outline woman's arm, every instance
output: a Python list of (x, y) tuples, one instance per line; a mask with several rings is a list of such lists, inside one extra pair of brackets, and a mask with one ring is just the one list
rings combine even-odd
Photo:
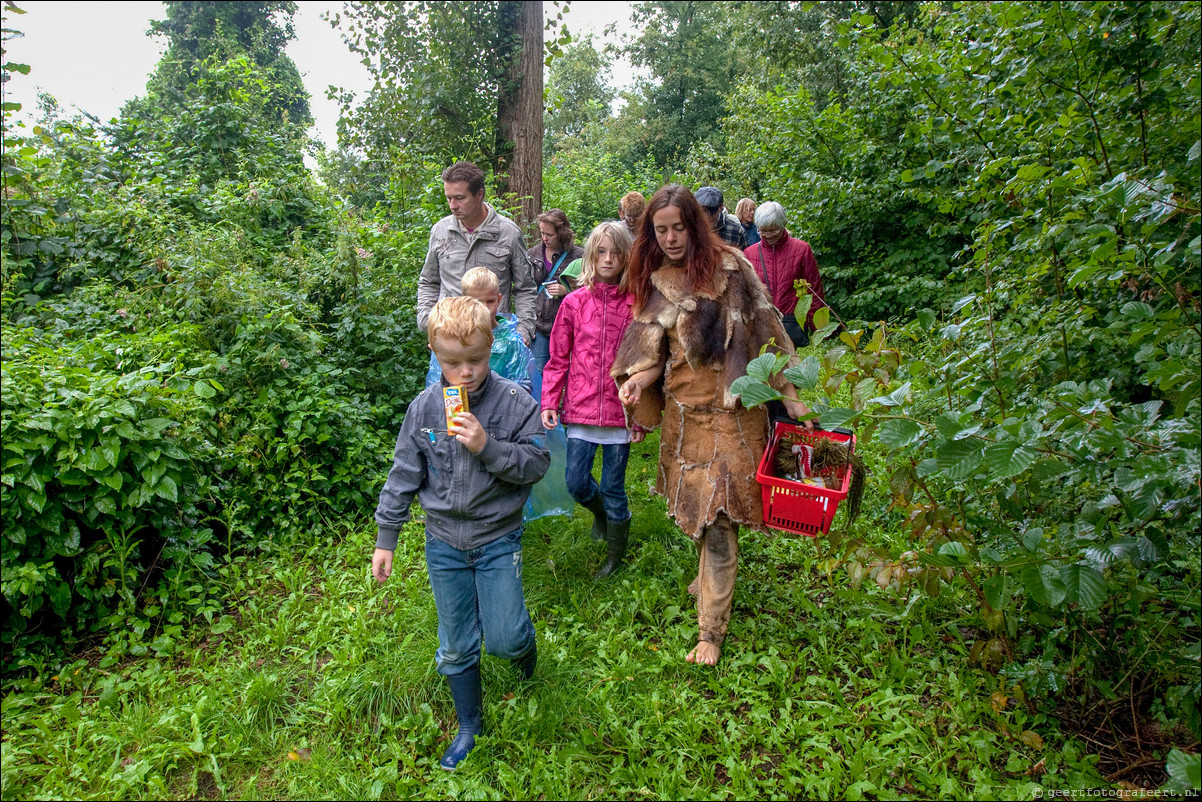
[(642, 390), (657, 380), (663, 373), (665, 367), (663, 363), (634, 374), (619, 387), (618, 394), (619, 399), (623, 405), (629, 408), (637, 405), (641, 397)]

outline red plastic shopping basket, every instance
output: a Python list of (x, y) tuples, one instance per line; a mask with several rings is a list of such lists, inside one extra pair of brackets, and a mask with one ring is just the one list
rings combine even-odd
[(802, 426), (782, 421), (774, 421), (770, 440), (758, 467), (756, 477), (762, 489), (764, 523), (771, 527), (812, 537), (828, 533), (839, 504), (847, 496), (851, 473), (851, 464), (839, 476), (832, 471), (822, 475), (826, 483), (837, 487), (820, 487), (773, 475), (775, 454), (782, 437), (787, 434), (797, 435), (803, 444), (816, 442), (825, 437), (840, 443), (849, 443), (852, 450), (855, 446), (855, 434), (846, 429), (828, 430), (808, 430)]

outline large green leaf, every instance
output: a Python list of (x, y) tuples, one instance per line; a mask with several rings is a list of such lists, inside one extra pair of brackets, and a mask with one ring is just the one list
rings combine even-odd
[(954, 565), (963, 565), (971, 561), (966, 547), (962, 543), (955, 541), (951, 541), (942, 544), (938, 550), (938, 554), (952, 560)]
[(47, 583), (49, 587), (48, 595), (53, 611), (61, 617), (65, 616), (70, 608), (71, 596), (71, 589), (65, 582), (55, 579)]
[(811, 336), (811, 344), (816, 344), (824, 342), (827, 339), (839, 328), (840, 324), (836, 321), (819, 327), (816, 326), (816, 330)]
[(1106, 601), (1108, 594), (1107, 586), (1103, 575), (1089, 565), (1074, 564), (1062, 566), (1060, 570), (1061, 580), (1067, 592), (1066, 602), (1078, 604), (1083, 609), (1097, 609)]
[(920, 461), (916, 467), (916, 475), (920, 478), (924, 478), (938, 473), (939, 469), (937, 462), (935, 458), (927, 458)]
[(910, 445), (917, 441), (924, 431), (916, 421), (898, 418), (884, 421), (878, 429), (877, 436), (879, 442), (888, 449), (897, 450)]
[(1160, 562), (1168, 552), (1168, 545), (1163, 533), (1151, 528), (1146, 534), (1138, 538), (1136, 542), (1136, 549), (1140, 558), (1145, 564), (1152, 565)]
[(858, 416), (859, 412), (851, 409), (841, 408), (833, 408), (822, 413), (820, 417), (820, 425), (825, 429), (829, 429), (841, 426), (852, 420)]
[(894, 407), (903, 406), (910, 391), (911, 386), (911, 382), (906, 382), (888, 395), (875, 397), (868, 402), (873, 403), (888, 407)]
[(938, 447), (935, 459), (939, 468), (947, 478), (953, 481), (963, 481), (972, 475), (980, 465), (982, 460), (983, 442), (976, 439), (951, 441)]
[(1053, 609), (1061, 605), (1067, 596), (1067, 592), (1060, 574), (1054, 566), (1045, 563), (1039, 566), (1029, 565), (1022, 570), (1022, 578), (1024, 589), (1029, 597), (1042, 606)]
[(1182, 794), (1202, 788), (1202, 757), (1197, 753), (1188, 753), (1173, 747), (1168, 756), (1166, 762), (1166, 771), (1170, 778), (1165, 788), (1171, 791)]
[(178, 501), (178, 488), (177, 484), (173, 478), (167, 475), (163, 475), (155, 487), (154, 493), (164, 499), (172, 501)]
[(799, 365), (786, 369), (783, 374), (798, 390), (811, 390), (816, 388), (821, 369), (821, 362), (811, 354), (804, 359)]
[(746, 377), (760, 382), (767, 383), (772, 375), (780, 371), (788, 361), (788, 357), (780, 354), (764, 353), (751, 360), (747, 366)]
[(994, 478), (1010, 478), (1023, 472), (1034, 462), (1035, 454), (1018, 443), (1013, 441), (989, 444), (984, 451), (984, 464)]
[(807, 291), (799, 294), (797, 303), (794, 310), (794, 317), (798, 324), (804, 328), (807, 323), (807, 318), (812, 307), (814, 299), (813, 295)]
[(731, 384), (731, 394), (738, 397), (745, 408), (752, 408), (774, 400), (779, 400), (785, 397), (769, 385), (748, 376), (742, 376)]
[(965, 432), (971, 433), (979, 430), (979, 424), (967, 424), (962, 422), (960, 413), (949, 411), (941, 414), (935, 418), (935, 426), (941, 438), (948, 441), (964, 439)]
[(981, 586), (987, 604), (996, 610), (1003, 609), (1008, 602), (1012, 593), (1012, 587), (1005, 574), (998, 574), (989, 577), (982, 581)]

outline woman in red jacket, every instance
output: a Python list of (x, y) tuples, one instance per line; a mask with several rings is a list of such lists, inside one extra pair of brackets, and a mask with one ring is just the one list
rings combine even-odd
[[(592, 537), (607, 542), (607, 559), (594, 578), (605, 578), (619, 567), (627, 549), (631, 515), (624, 486), (630, 443), (643, 440), (643, 431), (627, 429), (626, 417), (610, 370), (625, 330), (631, 319), (633, 298), (626, 289), (625, 266), (634, 241), (624, 224), (611, 221), (598, 224), (586, 242), (580, 279), (582, 286), (565, 297), (551, 331), (549, 360), (544, 370), (541, 400), (543, 426), (552, 430), (562, 419), (567, 431), (566, 485), (573, 498), (594, 514)], [(590, 473), (598, 446), (602, 448), (602, 468), (600, 485)]]
[[(755, 211), (754, 218), (761, 240), (745, 249), (744, 253), (758, 276), (767, 288), (773, 303), (783, 315), (785, 328), (795, 347), (803, 347), (809, 344), (808, 332), (814, 331), (813, 318), (814, 311), (825, 306), (823, 284), (813, 252), (808, 243), (790, 236), (785, 227), (787, 222), (784, 208), (777, 202), (771, 201), (761, 204)], [(794, 282), (800, 279), (808, 281), (813, 301), (803, 328), (794, 315), (798, 299)]]

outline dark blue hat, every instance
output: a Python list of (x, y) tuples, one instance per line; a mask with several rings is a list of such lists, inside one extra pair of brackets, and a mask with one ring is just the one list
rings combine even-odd
[(723, 203), (723, 193), (715, 187), (711, 186), (706, 186), (701, 188), (695, 193), (695, 197), (698, 203), (712, 212), (716, 211), (722, 207)]

